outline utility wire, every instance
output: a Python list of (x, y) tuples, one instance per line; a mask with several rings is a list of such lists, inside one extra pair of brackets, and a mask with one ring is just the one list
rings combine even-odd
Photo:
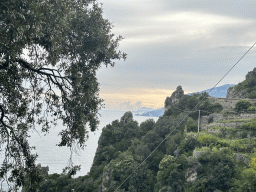
[[(171, 106), (172, 106), (177, 109), (181, 111), (186, 113), (190, 113), (198, 111), (200, 111), (199, 110), (187, 111), (179, 108), (174, 105), (171, 104)], [(210, 112), (205, 110), (200, 110), (201, 111), (203, 111), (208, 113), (212, 113), (214, 112)], [(194, 108), (193, 107), (193, 109), (194, 109)]]
[[(171, 135), (184, 120), (190, 115), (193, 111), (206, 97), (205, 95), (196, 105), (189, 114), (186, 115), (175, 127), (160, 143), (144, 160), (137, 166), (136, 166), (134, 170), (120, 185), (116, 188), (114, 192), (115, 192), (128, 180), (143, 163), (154, 153), (167, 138)], [(243, 54), (243, 55), (229, 70), (215, 85), (208, 93), (210, 94), (215, 87), (222, 81), (235, 66), (240, 62), (251, 49), (255, 46), (256, 42)]]

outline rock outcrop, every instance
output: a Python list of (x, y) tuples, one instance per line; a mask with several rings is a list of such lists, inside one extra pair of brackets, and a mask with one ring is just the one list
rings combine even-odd
[(180, 99), (184, 96), (184, 92), (182, 88), (183, 87), (179, 85), (176, 89), (177, 90), (173, 92), (171, 96), (172, 97), (167, 97), (165, 103), (165, 108), (166, 108), (171, 105), (176, 104), (178, 103)]
[(236, 89), (236, 87), (231, 87), (227, 90), (227, 94), (226, 98), (231, 98), (236, 99), (243, 98), (244, 92), (245, 91), (240, 91), (239, 93)]
[(255, 67), (252, 71), (248, 72), (246, 76), (244, 81), (233, 87), (230, 87), (227, 92), (226, 98), (255, 98), (255, 89), (253, 89), (256, 85), (256, 69)]
[(121, 116), (120, 122), (129, 123), (127, 122), (132, 122), (133, 120), (133, 115), (131, 111), (126, 112), (122, 117)]

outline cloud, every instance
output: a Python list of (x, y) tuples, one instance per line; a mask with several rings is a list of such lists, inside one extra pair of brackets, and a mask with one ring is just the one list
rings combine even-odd
[(141, 108), (142, 108), (141, 102), (139, 101), (134, 104), (131, 103), (131, 101), (126, 101), (122, 103), (121, 103), (117, 101), (118, 102), (106, 102), (105, 109), (110, 110), (114, 110), (129, 111), (135, 111), (140, 109)]
[[(119, 102), (119, 104), (130, 101), (133, 106), (137, 101), (141, 101), (142, 106), (157, 108), (162, 107), (166, 96), (170, 96), (170, 93), (156, 92), (152, 93), (148, 90), (175, 90), (178, 85), (182, 85), (184, 90), (190, 92), (195, 92), (210, 88), (215, 85), (249, 48), (256, 39), (256, 6), (255, 1), (250, 0), (246, 1), (230, 0), (224, 1), (218, 0), (214, 1), (196, 0), (180, 1), (158, 0), (144, 0), (140, 1), (130, 0), (102, 0), (105, 13), (105, 17), (114, 22), (113, 34), (122, 35), (126, 38), (120, 44), (120, 49), (128, 54), (128, 59), (124, 62), (118, 60), (114, 68), (101, 68), (98, 73), (97, 77), (101, 85), (101, 94), (107, 103), (114, 103)], [(220, 84), (234, 84), (242, 81), (247, 73), (255, 67), (255, 58), (256, 52), (254, 47), (250, 52), (231, 72)]]
[(160, 108), (164, 106), (164, 102), (167, 96), (169, 96), (172, 94), (173, 90), (163, 89), (146, 89), (140, 88), (142, 89), (135, 88), (137, 89), (118, 89), (120, 90), (103, 89), (100, 93), (100, 98), (104, 99), (105, 101), (106, 109), (125, 110), (136, 110), (142, 107), (150, 107), (155, 109)]

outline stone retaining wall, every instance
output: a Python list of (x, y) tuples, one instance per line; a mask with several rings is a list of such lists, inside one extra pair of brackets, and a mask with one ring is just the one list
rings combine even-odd
[[(234, 98), (219, 98), (209, 97), (209, 101), (212, 103), (217, 103), (221, 104), (224, 108), (228, 108), (230, 109), (235, 108), (236, 101), (237, 102), (242, 99)], [(250, 104), (254, 104), (256, 103), (256, 99), (246, 99), (252, 103)]]

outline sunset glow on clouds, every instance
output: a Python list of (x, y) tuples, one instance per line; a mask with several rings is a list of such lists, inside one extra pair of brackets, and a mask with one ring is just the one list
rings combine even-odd
[[(107, 109), (126, 110), (137, 110), (142, 107), (146, 106), (147, 107), (153, 108), (155, 109), (164, 107), (164, 103), (167, 96), (171, 96), (171, 95), (174, 90), (160, 89), (128, 89), (130, 90), (123, 89), (125, 90), (115, 91), (109, 91), (101, 92), (100, 97), (104, 99), (105, 101), (105, 108)], [(128, 106), (130, 106), (130, 109), (129, 108)], [(126, 108), (124, 107), (127, 106)]]

